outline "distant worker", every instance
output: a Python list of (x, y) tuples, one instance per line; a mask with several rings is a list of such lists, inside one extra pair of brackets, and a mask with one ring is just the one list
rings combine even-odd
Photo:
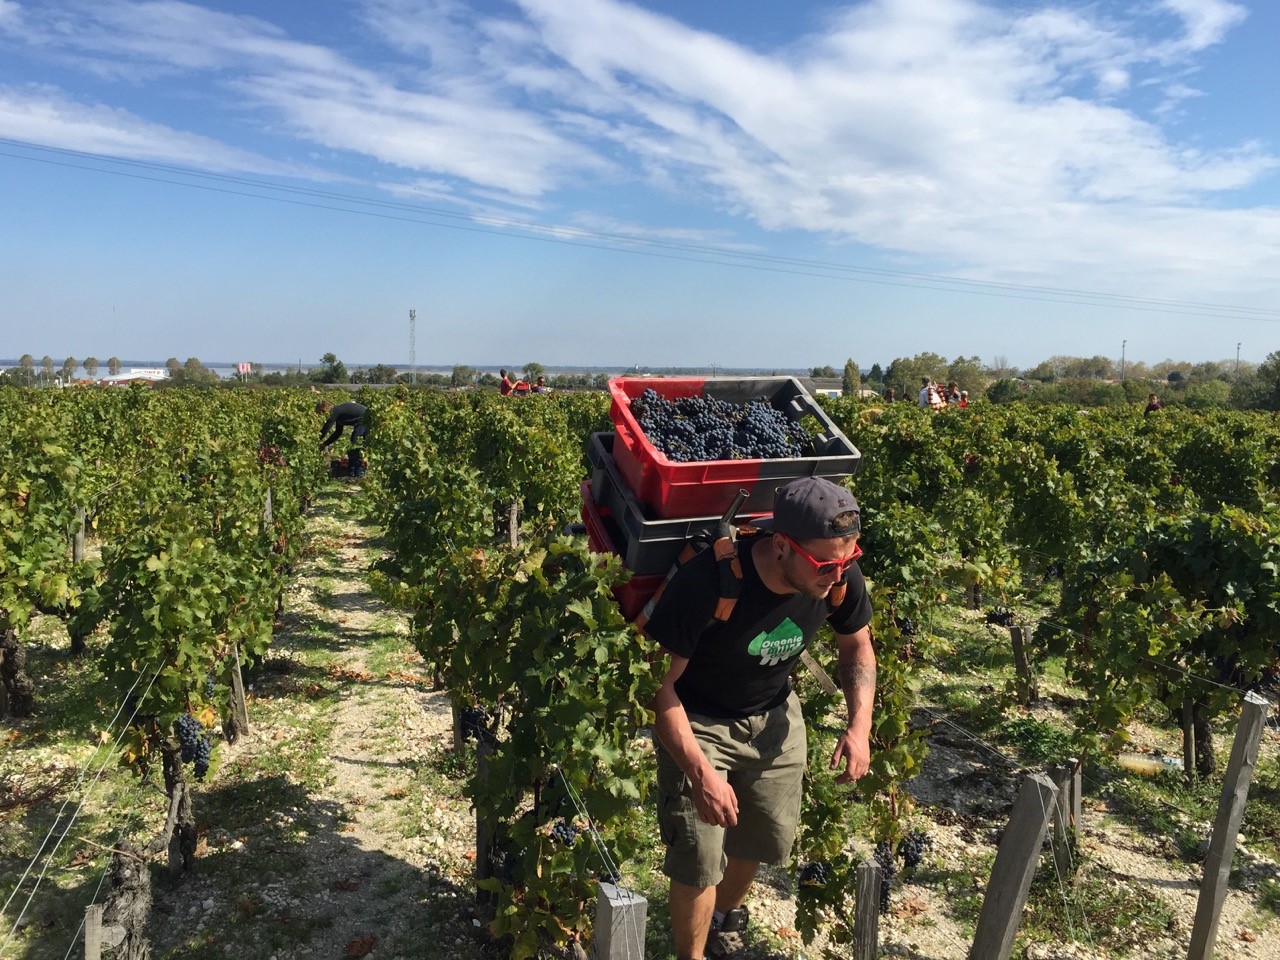
[(892, 404), (895, 400), (895, 390), (892, 386), (885, 389), (883, 396), (884, 402)]
[(922, 387), (918, 395), (918, 402), (920, 407), (926, 409), (937, 409), (945, 405), (936, 385), (929, 377), (921, 377)]
[(1149, 393), (1148, 402), (1144, 410), (1144, 417), (1148, 416), (1154, 411), (1163, 410), (1163, 406), (1160, 402), (1157, 393)]
[(341, 436), (344, 427), (351, 427), (351, 447), (348, 452), (347, 469), (347, 476), (357, 478), (363, 476), (366, 470), (362, 449), (357, 445), (367, 434), (368, 430), (366, 422), (367, 408), (363, 405), (353, 401), (345, 402), (331, 408), (326, 401), (320, 400), (316, 405), (316, 413), (329, 412), (329, 416), (321, 430), (321, 449), (327, 448)]
[(500, 369), (501, 378), (500, 385), (500, 392), (504, 397), (511, 394), (515, 386), (506, 369)]
[(531, 388), (531, 393), (550, 393), (550, 388), (546, 385), (545, 376), (538, 376), (535, 382)]
[(969, 402), (969, 395), (968, 391), (961, 391), (958, 405), (960, 409), (967, 409)]
[(951, 405), (959, 404), (961, 397), (961, 392), (956, 381), (950, 381), (946, 388), (944, 398), (946, 404)]

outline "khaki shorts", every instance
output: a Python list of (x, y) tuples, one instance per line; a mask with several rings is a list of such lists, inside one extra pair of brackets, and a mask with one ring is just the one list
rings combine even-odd
[(780, 863), (789, 857), (800, 812), (803, 774), (806, 761), (806, 734), (799, 701), (793, 691), (787, 701), (767, 713), (740, 720), (728, 720), (689, 714), (689, 720), (697, 740), (709, 762), (734, 787), (739, 809), (737, 826), (727, 829), (701, 821), (691, 795), (691, 783), (664, 748), (658, 744), (658, 817), (661, 836), (668, 849), (662, 871), (672, 880), (693, 887), (715, 887), (723, 877), (727, 856), (749, 861)]

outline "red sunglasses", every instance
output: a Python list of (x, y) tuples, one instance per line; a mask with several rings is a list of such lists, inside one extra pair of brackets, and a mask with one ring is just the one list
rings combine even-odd
[(860, 544), (855, 542), (853, 552), (850, 556), (836, 561), (817, 559), (810, 554), (793, 539), (785, 534), (778, 533), (789, 542), (796, 552), (810, 564), (818, 576), (824, 577), (834, 573), (841, 576), (864, 554)]

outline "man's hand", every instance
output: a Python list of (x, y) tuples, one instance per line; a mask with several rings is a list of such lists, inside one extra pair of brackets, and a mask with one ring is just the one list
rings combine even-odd
[(830, 762), (830, 769), (835, 770), (843, 766), (845, 770), (837, 776), (836, 783), (847, 784), (859, 779), (866, 774), (869, 768), (870, 754), (869, 739), (868, 735), (859, 733), (851, 729), (846, 729), (839, 739)]
[(708, 767), (699, 779), (691, 779), (693, 797), (700, 819), (706, 823), (728, 828), (736, 825), (738, 818), (738, 804), (736, 795), (727, 781), (712, 768)]

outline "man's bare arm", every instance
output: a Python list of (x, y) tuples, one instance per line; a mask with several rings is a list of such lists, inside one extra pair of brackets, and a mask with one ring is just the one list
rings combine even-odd
[(700, 817), (704, 822), (729, 827), (736, 825), (738, 810), (736, 796), (728, 783), (715, 769), (707, 759), (695, 737), (686, 712), (674, 689), (674, 684), (688, 664), (688, 658), (670, 655), (670, 665), (654, 702), (655, 717), (654, 732), (664, 747), (692, 784), (692, 795)]
[(831, 762), (831, 769), (845, 768), (837, 779), (843, 783), (858, 779), (866, 773), (869, 766), (869, 745), (875, 693), (876, 661), (868, 626), (852, 634), (838, 634), (836, 638), (839, 663), (839, 682), (846, 700), (849, 718), (846, 731), (840, 738)]

